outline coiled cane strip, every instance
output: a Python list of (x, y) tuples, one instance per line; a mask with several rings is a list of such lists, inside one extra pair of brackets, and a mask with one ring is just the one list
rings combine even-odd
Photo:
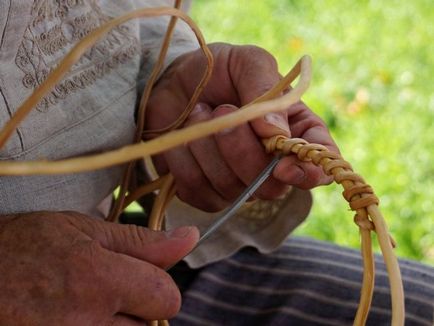
[[(309, 86), (311, 71), (310, 57), (304, 56), (294, 67), (285, 78), (271, 90), (241, 110), (210, 121), (200, 123), (190, 127), (174, 131), (146, 142), (126, 146), (117, 150), (100, 154), (57, 161), (38, 161), (26, 162), (6, 161), (0, 162), (0, 175), (26, 175), (74, 173), (99, 169), (125, 163), (161, 152), (227, 128), (233, 127), (271, 112), (285, 110), (300, 99)], [(363, 179), (353, 173), (349, 164), (329, 152), (325, 155), (326, 150), (317, 145), (308, 145), (303, 140), (284, 139), (280, 136), (266, 142), (269, 151), (280, 151), (284, 154), (296, 153), (301, 160), (311, 160), (315, 164), (323, 166), (325, 172), (334, 175), (335, 181), (342, 184), (345, 189), (344, 195), (356, 213), (355, 221), (360, 226), (362, 237), (362, 248), (365, 264), (365, 270), (373, 271), (372, 251), (369, 234), (374, 227), (377, 232), (391, 282), (392, 302), (392, 325), (402, 325), (404, 316), (403, 297), (399, 269), (391, 248), (391, 243), (387, 235), (387, 228), (377, 206), (378, 202), (371, 188), (363, 184)], [(198, 28), (190, 18), (180, 11), (173, 8), (157, 8), (137, 10), (108, 22), (89, 34), (73, 48), (47, 78), (21, 106), (0, 132), (0, 148), (4, 145), (18, 125), (36, 105), (64, 76), (73, 64), (100, 38), (114, 27), (134, 18), (169, 15), (183, 19), (193, 30), (208, 61), (207, 69), (190, 102), (185, 114), (172, 126), (167, 129), (152, 131), (159, 133), (179, 125), (193, 106), (210, 75), (212, 67), (212, 57)], [(141, 194), (160, 188), (159, 195), (151, 217), (151, 226), (156, 229), (161, 229), (164, 209), (175, 193), (172, 176), (168, 176), (147, 186), (136, 193), (131, 194), (127, 202)], [(365, 273), (360, 306), (354, 323), (361, 326), (365, 323), (372, 295), (373, 273)], [(160, 53), (159, 63), (151, 75), (156, 76), (161, 69), (161, 63), (167, 49), (167, 45), (174, 24), (172, 19)], [(275, 98), (299, 75), (298, 84), (285, 95)], [(156, 321), (153, 325), (167, 325), (167, 321)], [(143, 116), (144, 108), (138, 113)], [(178, 7), (181, 1), (176, 1)], [(147, 96), (142, 102), (146, 103)], [(139, 127), (137, 134), (141, 132)]]
[(354, 325), (364, 325), (366, 320), (372, 298), (374, 282), (374, 263), (371, 245), (370, 231), (376, 231), (383, 256), (389, 276), (391, 290), (392, 312), (392, 325), (404, 325), (404, 297), (401, 276), (398, 262), (393, 252), (394, 243), (388, 233), (387, 226), (381, 213), (378, 208), (379, 201), (370, 186), (366, 184), (362, 178), (353, 172), (351, 165), (338, 154), (330, 152), (326, 147), (316, 144), (309, 144), (303, 139), (290, 139), (284, 136), (279, 135), (263, 141), (267, 152), (285, 155), (296, 154), (301, 161), (310, 161), (314, 164), (322, 167), (325, 173), (332, 176), (336, 182), (342, 185), (344, 189), (343, 196), (349, 203), (352, 210), (356, 211), (354, 220), (360, 229), (362, 241), (362, 249), (364, 264), (364, 274), (360, 305), (354, 321)]

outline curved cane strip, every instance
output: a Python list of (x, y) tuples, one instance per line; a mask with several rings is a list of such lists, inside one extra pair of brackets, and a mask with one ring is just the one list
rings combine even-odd
[[(170, 125), (164, 129), (148, 131), (144, 131), (146, 108), (154, 85), (158, 77), (162, 70), (169, 46), (178, 17), (172, 15), (164, 37), (156, 63), (153, 68), (140, 101), (137, 117), (137, 124), (134, 142), (137, 143), (141, 141), (143, 136), (147, 133), (151, 136), (155, 136), (163, 132), (166, 132), (174, 129), (181, 125), (192, 111), (197, 100), (208, 81), (211, 76), (213, 65), (213, 58), (207, 47), (202, 47), (207, 60), (206, 70), (201, 80), (194, 91), (183, 113)], [(131, 160), (127, 165), (121, 181), (119, 194), (114, 206), (106, 220), (112, 222), (116, 221), (125, 206), (124, 203), (129, 186), (135, 162)], [(176, 0), (174, 6), (178, 11), (181, 6), (182, 0)], [(201, 35), (197, 33), (199, 44), (206, 44)], [(192, 27), (193, 31), (196, 28), (198, 27)]]
[[(370, 231), (376, 230), (378, 239), (389, 276), (391, 290), (392, 310), (392, 325), (404, 325), (404, 297), (401, 276), (398, 262), (393, 252), (394, 241), (389, 236), (386, 223), (378, 207), (379, 201), (372, 189), (362, 178), (353, 172), (351, 165), (338, 154), (330, 152), (326, 147), (316, 144), (309, 144), (303, 139), (290, 139), (279, 135), (263, 141), (268, 153), (278, 152), (284, 155), (296, 154), (300, 161), (309, 161), (316, 165), (321, 166), (327, 175), (332, 175), (335, 181), (344, 187), (343, 197), (349, 202), (351, 210), (357, 211), (353, 221), (359, 226), (362, 238), (362, 249), (364, 261), (373, 268), (373, 259), (371, 249)], [(364, 285), (362, 289), (361, 302), (354, 323), (356, 325), (365, 325), (373, 290), (374, 274), (364, 276)], [(368, 265), (365, 264), (365, 272)]]
[[(74, 46), (74, 47), (64, 58), (55, 69), (51, 72), (47, 78), (17, 110), (0, 132), (0, 147), (1, 149), (17, 127), (31, 111), (49, 91), (53, 89), (56, 84), (60, 82), (73, 65), (80, 59), (83, 54), (101, 38), (113, 28), (130, 20), (143, 17), (172, 16), (180, 18), (188, 24), (195, 34), (208, 63), (206, 72), (199, 84), (195, 93), (189, 103), (189, 107), (193, 107), (195, 102), (204, 86), (211, 75), (213, 58), (199, 29), (195, 23), (191, 19), (191, 18), (181, 11), (171, 7), (161, 7), (157, 8), (149, 8), (136, 10), (114, 19), (101, 26), (90, 33)], [(164, 49), (167, 42), (170, 38), (171, 33), (166, 33), (165, 41), (159, 54), (164, 56), (167, 49)], [(158, 74), (159, 68), (153, 70), (153, 74)]]
[[(186, 128), (175, 130), (143, 143), (128, 145), (118, 149), (99, 154), (54, 161), (49, 161), (45, 160), (24, 162), (22, 161), (4, 161), (0, 162), (0, 170), (2, 175), (33, 175), (56, 174), (75, 173), (95, 170), (121, 164), (144, 157), (160, 153), (186, 143), (212, 134), (228, 128), (232, 128), (249, 121), (263, 116), (268, 113), (286, 110), (290, 106), (299, 101), (302, 95), (307, 89), (309, 85), (311, 73), (311, 62), (310, 57), (304, 56), (300, 60), (291, 70), (288, 76), (299, 75), (300, 77), (296, 86), (286, 94), (278, 98), (258, 103), (250, 104), (235, 112), (207, 121), (196, 124)], [(37, 103), (43, 97), (37, 97), (35, 102)]]
[[(211, 121), (204, 122), (181, 130), (177, 130), (144, 143), (126, 146), (117, 150), (97, 155), (68, 159), (54, 162), (46, 161), (18, 162), (0, 161), (0, 175), (24, 175), (72, 173), (95, 170), (139, 159), (145, 156), (156, 154), (185, 143), (240, 124), (269, 113), (284, 110), (299, 100), (308, 87), (310, 81), (311, 69), (310, 57), (304, 56), (294, 67), (286, 77), (271, 90), (241, 110)], [(334, 175), (336, 181), (342, 183), (345, 189), (344, 195), (350, 202), (351, 207), (357, 211), (356, 222), (362, 230), (362, 250), (365, 263), (364, 269), (373, 270), (372, 256), (369, 232), (375, 226), (390, 278), (392, 297), (392, 325), (402, 325), (404, 316), (403, 297), (399, 269), (391, 248), (385, 223), (372, 196), (372, 190), (366, 186), (361, 178), (352, 173), (349, 164), (334, 156), (318, 145), (303, 144), (298, 140), (288, 140), (278, 136), (274, 140), (266, 142), (269, 151), (282, 151), (285, 155), (290, 152), (297, 153), (300, 159), (310, 158), (313, 163), (322, 165), (326, 172)], [(45, 81), (23, 104), (0, 132), (0, 148), (2, 147), (19, 124), (31, 110), (63, 77), (74, 63), (100, 38), (114, 27), (134, 18), (167, 15), (181, 18), (192, 28), (208, 61), (207, 69), (188, 106), (187, 111), (191, 109), (210, 75), (212, 64), (212, 57), (199, 30), (192, 20), (182, 12), (175, 9), (162, 7), (135, 11), (113, 20), (95, 30), (77, 44)], [(161, 188), (151, 218), (151, 226), (156, 229), (161, 229), (164, 209), (175, 193), (172, 176), (168, 176), (164, 179), (158, 180), (129, 195), (128, 202), (140, 194)], [(373, 271), (364, 276), (361, 303), (356, 316), (355, 325), (361, 325), (365, 323), (372, 295)], [(172, 19), (160, 53), (159, 63), (165, 53), (173, 26)], [(299, 74), (300, 78), (297, 85), (284, 96), (274, 98), (284, 90)], [(187, 114), (183, 114), (170, 128), (179, 125)], [(166, 321), (152, 322), (157, 325), (167, 325)], [(153, 74), (157, 75), (161, 67), (153, 69)], [(368, 213), (372, 221), (371, 223), (368, 218)], [(142, 102), (146, 103), (146, 98)]]
[[(146, 107), (153, 87), (159, 75), (162, 70), (169, 46), (169, 45), (177, 20), (177, 16), (171, 16), (171, 18), (164, 37), (157, 60), (154, 66), (147, 82), (140, 102), (136, 120), (137, 124), (134, 140), (134, 144), (141, 141), (145, 123), (145, 117)], [(125, 199), (129, 186), (134, 167), (136, 161), (130, 161), (127, 165), (120, 183), (119, 194), (106, 220), (113, 222), (117, 220), (123, 208)], [(179, 10), (182, 0), (176, 0), (174, 8)]]

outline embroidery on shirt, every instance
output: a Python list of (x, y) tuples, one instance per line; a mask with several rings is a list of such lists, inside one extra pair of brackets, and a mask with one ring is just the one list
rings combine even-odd
[(253, 202), (247, 202), (244, 206), (240, 208), (235, 217), (243, 220), (242, 224), (247, 228), (249, 232), (254, 232), (265, 228), (272, 224), (278, 216), (280, 212), (288, 202), (288, 198), (292, 195), (290, 190), (283, 198), (276, 199), (272, 201), (256, 200)]
[[(17, 65), (24, 74), (22, 81), (24, 86), (29, 89), (35, 89), (46, 79), (49, 73), (72, 47), (77, 42), (96, 28), (112, 18), (103, 13), (98, 4), (98, 0), (35, 0), (32, 10), (32, 18), (26, 30), (16, 56), (15, 61)], [(38, 111), (47, 111), (53, 105), (64, 99), (70, 94), (87, 87), (122, 64), (126, 63), (138, 53), (140, 49), (138, 40), (126, 25), (122, 25), (113, 29), (108, 35), (86, 52), (83, 56), (71, 69), (67, 75), (37, 106)]]

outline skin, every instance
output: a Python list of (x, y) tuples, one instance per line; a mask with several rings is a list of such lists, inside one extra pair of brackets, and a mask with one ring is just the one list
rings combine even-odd
[[(145, 320), (171, 318), (180, 309), (180, 293), (164, 268), (176, 262), (193, 248), (198, 238), (197, 228), (181, 228), (172, 233), (154, 232), (142, 227), (119, 225), (95, 220), (75, 212), (36, 212), (2, 217), (0, 221), (0, 325), (142, 325)], [(191, 143), (155, 157), (154, 161), (159, 174), (170, 172), (174, 175), (179, 198), (205, 211), (217, 211), (229, 205), (270, 161), (272, 157), (264, 152), (260, 139), (278, 134), (303, 138), (311, 142), (320, 143), (335, 151), (336, 147), (323, 122), (301, 102), (288, 108), (286, 112), (270, 115), (252, 122)], [(272, 87), (280, 78), (274, 58), (264, 50), (251, 46), (233, 46), (226, 44), (212, 44), (211, 48), (216, 64), (213, 75), (196, 108), (184, 124), (190, 125), (229, 113), (259, 96)], [(177, 58), (161, 77), (151, 96), (146, 119), (148, 130), (163, 127), (176, 119), (185, 107), (205, 67), (205, 61), (198, 50)], [(256, 198), (273, 199), (282, 196), (290, 185), (307, 189), (332, 181), (312, 164), (298, 163), (293, 157), (285, 157), (276, 168), (273, 174), (255, 194)]]
[(199, 236), (196, 227), (184, 227), (168, 233), (151, 231), (145, 228), (103, 222), (75, 212), (37, 212), (28, 214), (5, 216), (0, 219), (0, 255), (2, 259), (0, 267), (0, 289), (0, 325), (143, 325), (145, 319), (163, 319), (173, 317), (180, 308), (180, 294), (176, 285), (164, 269), (179, 260), (192, 249)]
[[(303, 138), (310, 142), (321, 144), (336, 152), (338, 150), (323, 121), (317, 116), (303, 103), (297, 103), (281, 113), (270, 114), (263, 118), (191, 143), (154, 157), (154, 163), (159, 173), (164, 174), (170, 172), (174, 175), (179, 198), (203, 210), (212, 212), (224, 209), (249, 185), (271, 160), (272, 156), (265, 153), (260, 139), (280, 134), (288, 136)], [(212, 76), (197, 105), (185, 123), (190, 125), (229, 113), (259, 97), (277, 83), (281, 77), (278, 71), (277, 64), (272, 55), (260, 48), (253, 46), (234, 46), (222, 43), (210, 44), (210, 49), (215, 59), (215, 67)], [(175, 120), (185, 108), (205, 68), (205, 59), (199, 50), (184, 55), (175, 60), (154, 88), (149, 103), (146, 120), (148, 130), (156, 129), (165, 127)], [(267, 180), (255, 194), (257, 198), (271, 200), (282, 196), (290, 185), (305, 189), (310, 189), (317, 186), (330, 183), (332, 179), (324, 174), (321, 169), (309, 163), (297, 162), (296, 157), (284, 157), (275, 169), (272, 177)]]

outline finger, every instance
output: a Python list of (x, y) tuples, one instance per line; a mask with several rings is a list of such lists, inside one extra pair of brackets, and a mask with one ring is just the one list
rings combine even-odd
[[(225, 161), (220, 152), (213, 136), (209, 136), (195, 141), (189, 144), (190, 149), (204, 174), (210, 182), (212, 186), (222, 197), (228, 201), (234, 201), (245, 188), (243, 183), (231, 169)], [(212, 119), (212, 108), (203, 103), (199, 103), (191, 115), (185, 125), (192, 125), (196, 123)]]
[(290, 107), (287, 111), (288, 113), (288, 120), (292, 136), (298, 138), (302, 138), (312, 143), (322, 144), (335, 153), (339, 153), (337, 146), (330, 134), (323, 120), (313, 112), (302, 102), (298, 102)]
[(235, 89), (240, 99), (241, 105), (248, 104), (272, 88), (276, 84), (278, 83), (281, 77), (278, 71), (277, 63), (273, 56), (264, 49), (254, 46), (236, 46), (231, 48), (231, 54), (229, 62), (229, 72)]
[[(263, 146), (254, 133), (249, 124), (244, 124), (234, 128), (223, 131), (215, 135), (218, 146), (227, 163), (243, 182), (246, 186), (251, 184), (251, 183), (267, 165), (271, 161), (272, 156), (265, 153)], [(284, 184), (276, 179), (271, 177), (265, 181), (261, 187), (257, 190), (255, 194), (258, 198), (265, 199), (274, 199), (284, 194), (287, 188)], [(236, 108), (225, 105), (215, 109), (212, 115), (219, 116), (233, 112)]]
[[(301, 162), (300, 167), (304, 170), (306, 178), (299, 186), (300, 188), (305, 189), (310, 189), (317, 186), (330, 184), (333, 180), (333, 177), (325, 174), (321, 166), (316, 166), (310, 162)], [(310, 128), (302, 133), (302, 138), (312, 143), (318, 143), (326, 147), (332, 152), (339, 154), (339, 150), (337, 146), (333, 140), (324, 124), (321, 123), (316, 126)]]
[(159, 319), (165, 319), (173, 317), (180, 310), (181, 298), (180, 293), (177, 286), (168, 273), (158, 267), (144, 261), (125, 255), (112, 252), (102, 248), (100, 251), (95, 251), (98, 255), (98, 263), (100, 278), (101, 293), (112, 298), (113, 310), (113, 314), (121, 313), (148, 320)]
[(228, 206), (229, 203), (216, 191), (215, 191), (191, 152), (188, 147), (184, 146), (185, 147), (178, 147), (165, 153), (164, 156), (170, 171), (174, 177), (178, 197), (182, 200), (202, 210), (211, 212), (218, 211)]
[[(166, 88), (161, 85), (158, 86), (156, 91), (152, 93), (148, 103), (145, 122), (145, 129), (150, 130), (164, 128), (170, 125), (177, 120), (179, 116), (185, 108), (185, 107), (188, 102), (188, 98), (181, 92), (177, 92), (172, 90), (168, 84)], [(163, 84), (174, 81), (170, 80)]]
[(281, 160), (274, 170), (272, 175), (277, 179), (286, 184), (295, 186), (301, 189), (311, 189), (317, 186), (322, 185), (329, 184), (332, 180), (330, 176), (325, 175), (321, 167), (316, 166), (310, 162), (302, 162), (295, 156), (291, 155), (283, 158)]
[[(235, 47), (232, 51), (232, 57), (230, 61), (229, 71), (230, 71), (234, 86), (240, 98), (241, 105), (247, 104), (261, 96), (275, 86), (281, 79), (276, 61), (272, 55), (263, 49), (253, 46), (246, 46), (242, 47)], [(256, 134), (262, 138), (268, 138), (280, 134), (290, 137), (290, 132), (286, 112), (268, 113), (263, 117), (251, 121), (251, 125)]]
[(267, 114), (263, 117), (253, 120), (250, 123), (257, 136), (263, 139), (269, 138), (278, 135), (282, 135), (287, 137), (291, 137), (291, 134), (289, 126), (286, 112), (279, 112), (273, 113), (273, 112)]
[[(298, 102), (288, 109), (288, 119), (293, 137), (303, 138), (309, 142), (323, 145), (333, 152), (339, 153), (337, 146), (330, 135), (323, 121), (316, 115), (302, 102)], [(328, 184), (332, 181), (332, 177), (325, 175), (322, 168), (314, 165), (312, 162), (302, 162), (292, 155), (283, 159), (275, 169), (273, 175), (278, 179), (284, 182), (298, 187), (304, 189), (310, 189), (316, 186)]]
[(196, 244), (199, 237), (199, 232), (196, 227), (181, 227), (168, 232), (164, 232), (152, 231), (146, 228), (134, 225), (123, 225), (95, 220), (87, 217), (78, 213), (68, 213), (66, 216), (72, 225), (88, 236), (91, 240), (97, 240), (103, 248), (114, 252), (123, 254), (146, 261), (163, 268), (167, 267), (183, 258)]

